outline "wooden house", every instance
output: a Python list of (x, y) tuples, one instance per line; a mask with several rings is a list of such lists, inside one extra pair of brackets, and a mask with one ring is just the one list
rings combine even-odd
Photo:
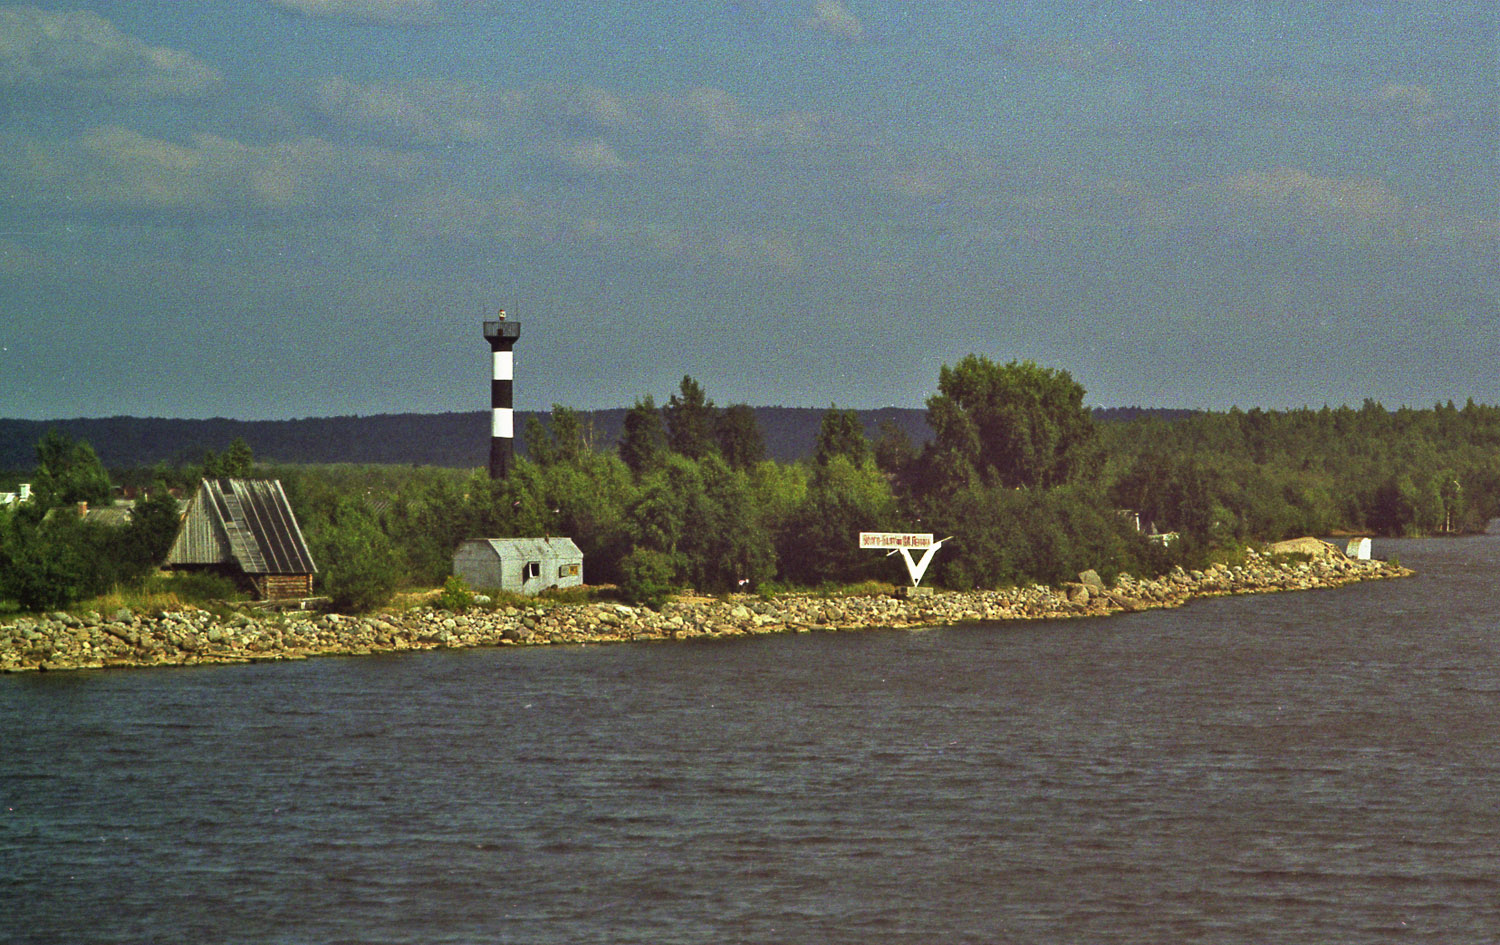
[(546, 538), (473, 539), (462, 541), (454, 556), (453, 573), (464, 580), (470, 587), (533, 595), (549, 588), (579, 586), (583, 584), (583, 553), (570, 538), (550, 537)]
[(262, 599), (281, 600), (311, 597), (316, 568), (279, 480), (225, 479), (204, 479), (186, 504), (180, 528), (164, 564), (172, 568), (198, 568), (222, 571), (251, 586)]

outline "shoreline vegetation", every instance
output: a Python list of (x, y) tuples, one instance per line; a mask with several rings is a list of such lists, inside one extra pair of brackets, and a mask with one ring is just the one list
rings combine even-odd
[(1036, 585), (988, 591), (937, 592), (929, 596), (785, 594), (767, 598), (741, 594), (713, 597), (679, 596), (654, 609), (611, 602), (563, 603), (551, 601), (450, 610), (429, 606), (363, 616), (297, 611), (279, 613), (215, 612), (193, 607), (144, 613), (122, 608), (113, 614), (57, 612), (20, 618), (0, 627), (0, 671), (11, 673), (219, 664), (394, 653), (443, 648), (592, 644), (730, 638), (779, 633), (881, 629), (921, 629), (986, 622), (1094, 617), (1181, 606), (1193, 600), (1231, 595), (1328, 588), (1413, 574), (1394, 562), (1350, 559), (1330, 545), (1312, 553), (1277, 554), (1247, 550), (1242, 562), (1189, 570), (1178, 567), (1155, 579), (1120, 575), (1108, 588), (1090, 572), (1058, 587)]
[[(857, 411), (829, 405), (811, 438), (814, 452), (787, 464), (771, 459), (752, 406), (717, 406), (690, 375), (660, 407), (648, 394), (622, 414), (618, 442), (602, 441), (580, 412), (560, 405), (525, 424), (525, 452), (498, 478), (478, 469), (356, 465), (305, 466), (259, 462), (243, 439), (194, 463), (110, 472), (91, 447), (50, 430), (38, 443), (30, 480), (1, 479), (0, 518), (0, 615), (19, 615), (0, 635), (0, 668), (175, 664), (450, 646), (605, 642), (833, 628), (934, 626), (985, 620), (1086, 615), (1175, 604), (1199, 595), (1299, 587), (1308, 570), (1327, 571), (1315, 584), (1387, 575), (1386, 565), (1329, 565), (1349, 559), (1330, 545), (1262, 544), (1301, 535), (1421, 537), (1478, 533), (1500, 514), (1500, 406), (1439, 404), (1428, 410), (1343, 407), (1274, 412), (1257, 409), (1096, 423), (1081, 386), (1064, 370), (972, 354), (941, 368), (920, 442), (895, 424), (870, 431)], [(217, 530), (214, 545), (183, 559), (171, 553), (180, 536), (196, 533), (180, 501), (209, 480), (257, 480), (283, 495), (309, 552), (271, 584), (260, 556)], [(537, 561), (478, 608), (455, 572), (455, 550), (472, 539), (567, 537), (582, 554), (592, 590), (554, 595)], [(893, 596), (893, 563), (853, 540), (863, 531), (954, 537), (923, 578), (942, 594)], [(272, 614), (230, 601), (285, 596), (330, 614)]]

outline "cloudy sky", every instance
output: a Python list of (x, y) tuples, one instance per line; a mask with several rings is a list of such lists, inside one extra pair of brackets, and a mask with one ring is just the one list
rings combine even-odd
[(487, 409), (489, 365), (479, 323), (502, 305), (524, 324), (516, 353), (517, 408), (626, 406), (648, 393), (661, 402), (688, 373), (719, 403), (917, 407), (935, 390), (938, 368), (971, 352), (1068, 369), (1096, 405), (1203, 407), (1500, 401), (1500, 134), (1496, 7), (1482, 2), (1171, 2), (1151, 0), (948, 3), (775, 0), (724, 2), (405, 0), (74, 1), (0, 5), (0, 417), (119, 416), (262, 418)]

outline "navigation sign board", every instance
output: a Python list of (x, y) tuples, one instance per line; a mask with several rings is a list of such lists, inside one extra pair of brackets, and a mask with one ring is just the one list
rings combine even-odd
[[(935, 542), (933, 534), (907, 533), (859, 532), (859, 542), (860, 548), (885, 550), (888, 556), (899, 553), (906, 563), (913, 586), (918, 586), (935, 553), (948, 538)], [(924, 551), (920, 560), (914, 560), (911, 554), (912, 548)]]
[(912, 548), (921, 549), (931, 547), (934, 543), (934, 537), (932, 533), (921, 534), (873, 532), (859, 532), (860, 548), (869, 549), (894, 550), (904, 548)]

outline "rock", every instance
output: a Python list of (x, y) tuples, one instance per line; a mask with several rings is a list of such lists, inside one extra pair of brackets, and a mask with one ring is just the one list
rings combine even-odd
[(1332, 544), (1310, 536), (1273, 543), (1267, 548), (1274, 555), (1298, 554), (1307, 554), (1315, 558), (1327, 558), (1346, 557), (1342, 551)]
[(1090, 589), (1105, 590), (1105, 585), (1097, 572), (1093, 568), (1079, 573), (1078, 577), (1079, 583)]

